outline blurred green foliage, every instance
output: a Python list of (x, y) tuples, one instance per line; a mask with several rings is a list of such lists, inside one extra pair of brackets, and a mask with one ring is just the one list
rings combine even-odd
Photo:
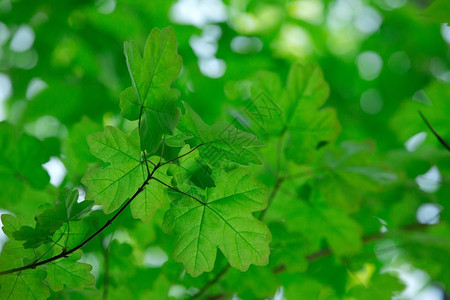
[[(203, 275), (184, 266), (172, 255), (177, 247), (177, 238), (162, 231), (164, 212), (179, 213), (163, 200), (143, 212), (137, 206), (147, 204), (147, 197), (128, 209), (97, 238), (65, 260), (57, 260), (46, 268), (0, 276), (0, 299), (189, 299), (199, 291), (204, 299), (266, 299), (388, 299), (396, 295), (405, 300), (432, 290), (441, 295), (449, 289), (450, 242), (449, 237), (450, 154), (437, 140), (417, 113), (420, 109), (443, 139), (450, 142), (450, 26), (450, 7), (447, 0), (306, 0), (292, 1), (204, 0), (154, 1), (132, 0), (34, 1), (0, 0), (0, 199), (5, 244), (0, 255), (0, 271), (57, 255), (64, 249), (76, 246), (111, 217), (96, 208), (81, 220), (63, 214), (75, 202), (64, 198), (65, 188), (78, 189), (82, 198), (86, 194), (80, 178), (98, 166), (125, 168), (123, 157), (115, 161), (100, 161), (106, 150), (91, 154), (86, 137), (111, 125), (129, 134), (139, 122), (126, 120), (120, 94), (131, 84), (123, 49), (125, 41), (135, 41), (126, 55), (143, 48), (151, 29), (172, 26), (182, 60), (181, 73), (172, 86), (180, 91), (181, 104), (168, 110), (186, 112), (173, 133), (173, 121), (162, 125), (155, 136), (167, 135), (164, 160), (176, 157), (186, 141), (209, 141), (224, 128), (250, 141), (251, 132), (259, 137), (250, 153), (230, 154), (229, 144), (214, 144), (214, 151), (228, 153), (227, 172), (239, 164), (260, 163), (247, 167), (268, 189), (269, 209), (254, 215), (263, 219), (272, 233), (268, 266), (252, 266), (245, 272), (227, 266), (230, 255), (217, 252), (216, 262), (206, 261)], [(200, 187), (226, 191), (227, 179), (214, 174), (214, 165), (196, 158), (207, 156), (200, 147), (194, 162), (180, 162), (183, 167), (164, 170), (180, 188), (188, 178)], [(42, 229), (43, 216), (50, 211), (59, 216), (54, 227)], [(253, 118), (258, 101), (264, 102), (268, 119)], [(188, 222), (177, 224), (176, 233), (187, 231)], [(118, 200), (125, 201), (131, 191), (123, 189)], [(115, 193), (95, 204), (112, 202)], [(231, 263), (243, 270), (245, 263)], [(56, 246), (48, 249), (49, 238)], [(139, 159), (137, 141), (134, 154)], [(149, 124), (149, 129), (162, 123)]]

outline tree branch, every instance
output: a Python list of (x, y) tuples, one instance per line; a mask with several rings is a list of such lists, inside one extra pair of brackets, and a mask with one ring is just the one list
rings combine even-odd
[(161, 166), (167, 164), (172, 163), (172, 162), (177, 160), (191, 153), (203, 145), (205, 144), (202, 144), (204, 143), (200, 144), (196, 146), (189, 151), (185, 153), (184, 154), (172, 159), (161, 164)]
[(210, 287), (214, 285), (216, 283), (227, 273), (231, 266), (228, 263), (214, 278), (207, 282), (207, 283), (197, 294), (193, 295), (191, 299), (197, 299), (203, 295), (204, 293), (208, 291)]
[(160, 183), (170, 189), (183, 195), (191, 198), (195, 200), (201, 204), (204, 205), (208, 205), (205, 202), (187, 193), (183, 192), (182, 191), (175, 188), (154, 177), (152, 179)]
[(34, 269), (39, 266), (52, 262), (61, 258), (67, 258), (69, 255), (83, 247), (104, 230), (120, 215), (139, 194), (143, 191), (155, 172), (161, 165), (156, 165), (150, 174), (148, 174), (147, 178), (130, 199), (121, 207), (119, 211), (100, 228), (90, 236), (78, 245), (66, 251), (65, 249), (59, 254), (45, 260), (41, 261), (34, 262), (24, 266), (3, 271), (0, 272), (0, 275), (4, 275), (13, 273), (18, 272), (29, 269)]
[(418, 111), (421, 117), (428, 127), (436, 137), (443, 146), (449, 151), (450, 151), (450, 145), (437, 133), (425, 117), (422, 113), (421, 111)]

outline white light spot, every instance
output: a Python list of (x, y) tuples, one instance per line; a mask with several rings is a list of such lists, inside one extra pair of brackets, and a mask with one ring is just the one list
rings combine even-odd
[(303, 20), (308, 22), (312, 24), (318, 24), (322, 21), (323, 17), (324, 5), (322, 1), (316, 0), (305, 0), (299, 1), (291, 2), (287, 4), (287, 10), (290, 16), (296, 19)]
[(79, 261), (80, 262), (86, 263), (92, 266), (92, 270), (91, 272), (96, 279), (99, 277), (101, 268), (100, 267), (100, 261), (97, 255), (92, 253), (83, 252), (82, 256)]
[(101, 205), (92, 205), (94, 206), (90, 209), (93, 211), (102, 210), (103, 209)]
[(154, 268), (161, 267), (168, 259), (168, 255), (159, 247), (150, 247), (145, 251), (144, 258), (144, 266), (151, 267), (149, 268)]
[(357, 56), (357, 65), (359, 72), (360, 77), (368, 81), (375, 79), (378, 77), (382, 69), (383, 62), (382, 59), (378, 53), (371, 51), (366, 51)]
[(184, 286), (180, 285), (172, 285), (169, 290), (168, 295), (169, 297), (173, 297), (179, 299), (177, 298), (182, 298), (186, 293), (186, 289)]
[(414, 300), (442, 300), (446, 299), (444, 293), (442, 289), (436, 286), (431, 285), (422, 289), (415, 295)]
[(16, 52), (24, 52), (30, 49), (34, 43), (35, 35), (33, 30), (30, 26), (26, 25), (21, 25), (17, 30), (14, 35), (11, 41), (10, 45), (10, 49)]
[(425, 132), (419, 132), (407, 140), (404, 145), (405, 145), (406, 150), (409, 152), (413, 152), (421, 145), (422, 145), (425, 140), (427, 136), (427, 133)]
[(258, 38), (256, 37), (252, 37), (238, 36), (233, 38), (230, 45), (232, 50), (237, 53), (241, 54), (256, 53), (262, 50), (263, 45), (262, 41)]
[(411, 63), (407, 54), (403, 51), (399, 51), (394, 53), (389, 57), (388, 64), (388, 66), (391, 71), (396, 74), (401, 75), (405, 74), (410, 68), (411, 67)]
[(370, 89), (366, 91), (361, 95), (360, 103), (362, 110), (366, 113), (371, 114), (373, 115), (378, 113), (382, 110), (383, 106), (383, 100), (381, 95), (377, 89)]
[(441, 26), (441, 34), (444, 40), (449, 44), (450, 44), (450, 27), (447, 23), (443, 23)]
[(62, 182), (67, 172), (65, 167), (64, 165), (59, 158), (55, 157), (51, 157), (49, 161), (46, 163), (42, 165), (44, 169), (46, 169), (49, 174), (50, 178), (50, 182), (53, 186), (58, 187)]
[(420, 224), (435, 224), (439, 223), (439, 215), (443, 208), (438, 205), (431, 203), (426, 203), (421, 205), (418, 209), (416, 214), (417, 220)]
[(412, 98), (412, 100), (417, 102), (420, 103), (424, 104), (428, 106), (432, 106), (432, 103), (430, 99), (424, 90), (419, 90), (415, 92)]
[(169, 14), (172, 21), (176, 23), (181, 24), (193, 25), (198, 27), (202, 27), (209, 23), (217, 23), (226, 21), (227, 17), (226, 8), (221, 0), (180, 0), (172, 6)]
[(438, 57), (434, 57), (431, 61), (429, 67), (432, 74), (438, 79), (445, 82), (450, 82), (450, 70), (447, 69), (446, 66), (442, 60)]
[(279, 34), (278, 38), (272, 45), (275, 51), (279, 53), (279, 55), (300, 57), (303, 58), (311, 54), (314, 50), (314, 44), (309, 32), (305, 29), (297, 25), (288, 23), (283, 25)]
[(1, 73), (0, 74), (0, 103), (4, 101), (10, 97), (12, 93), (12, 86), (11, 81), (8, 75)]
[(78, 195), (77, 202), (79, 203), (84, 201), (86, 196), (86, 192), (84, 188), (80, 187), (76, 187), (76, 188), (78, 191)]
[(421, 270), (413, 268), (410, 264), (404, 264), (398, 267), (391, 267), (383, 268), (382, 274), (387, 271), (390, 271), (397, 275), (404, 283), (406, 287), (398, 297), (392, 298), (397, 300), (400, 299), (412, 299), (416, 300), (415, 296), (417, 295), (419, 291), (423, 289), (426, 284), (431, 280), (428, 274)]
[(276, 290), (275, 296), (274, 294), (273, 300), (284, 300), (286, 299), (284, 295), (284, 288), (285, 287), (281, 286)]
[(102, 13), (103, 14), (110, 14), (115, 11), (116, 5), (116, 1), (114, 0), (97, 0), (96, 3), (98, 12)]
[(4, 23), (0, 22), (0, 47), (8, 40), (10, 36), (10, 32), (8, 28)]
[(440, 186), (441, 179), (441, 175), (437, 167), (433, 166), (424, 174), (417, 176), (415, 180), (421, 190), (428, 193), (432, 193), (438, 190)]
[(26, 93), (26, 97), (29, 101), (46, 88), (48, 87), (47, 83), (41, 79), (39, 78), (33, 78), (28, 85)]
[(53, 137), (66, 138), (68, 134), (67, 128), (56, 118), (52, 116), (46, 115), (41, 117), (34, 122), (25, 124), (25, 128), (26, 132), (36, 137), (41, 140), (49, 137)]
[(213, 78), (218, 78), (224, 75), (226, 68), (225, 60), (214, 58), (205, 58), (207, 59), (200, 58), (199, 61), (199, 67), (201, 72), (206, 76)]
[(395, 242), (391, 240), (387, 239), (376, 244), (374, 250), (376, 255), (379, 260), (385, 263), (387, 263), (391, 262), (397, 258), (400, 252), (399, 251)]
[(11, 96), (12, 92), (12, 86), (11, 81), (8, 75), (1, 73), (0, 74), (0, 122), (6, 119), (6, 112), (5, 101)]
[(375, 9), (369, 6), (365, 6), (364, 8), (359, 11), (354, 22), (356, 28), (360, 31), (367, 34), (371, 34), (377, 31), (381, 25), (382, 21), (382, 18), (379, 12)]
[(217, 42), (220, 37), (222, 33), (221, 28), (215, 25), (206, 26), (201, 36), (196, 35), (192, 36), (189, 42), (195, 54), (199, 57), (212, 57), (216, 54), (218, 46)]
[(8, 238), (4, 232), (2, 228), (3, 228), (3, 225), (1, 219), (1, 215), (6, 214), (14, 215), (14, 214), (6, 210), (2, 209), (0, 209), (0, 254), (4, 244), (5, 243), (8, 241)]

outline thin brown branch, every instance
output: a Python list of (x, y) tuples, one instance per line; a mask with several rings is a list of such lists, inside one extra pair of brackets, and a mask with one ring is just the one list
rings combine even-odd
[(82, 248), (93, 239), (109, 226), (130, 204), (145, 188), (149, 181), (152, 177), (155, 172), (159, 167), (159, 165), (157, 165), (148, 176), (146, 180), (143, 183), (133, 195), (119, 210), (112, 218), (107, 221), (104, 225), (82, 242), (78, 245), (66, 251), (65, 249), (59, 254), (45, 260), (28, 264), (24, 266), (2, 271), (1, 270), (0, 275), (4, 275), (13, 273), (29, 269), (34, 269), (39, 266), (49, 263), (62, 258), (67, 258), (71, 254), (76, 251)]
[(423, 112), (419, 111), (418, 112), (425, 123), (435, 136), (444, 147), (449, 151), (450, 151), (450, 146), (436, 131), (428, 121), (422, 113)]
[(177, 160), (191, 153), (197, 149), (198, 148), (204, 145), (203, 143), (201, 144), (200, 144), (196, 146), (189, 151), (185, 153), (184, 154), (174, 158), (161, 164), (161, 166), (167, 164), (172, 163), (172, 162)]
[(182, 191), (175, 188), (154, 177), (152, 179), (158, 182), (172, 190), (183, 195), (191, 198), (197, 201), (198, 202), (203, 205), (208, 205), (205, 202), (187, 193), (183, 192)]
[(193, 296), (191, 299), (197, 299), (207, 292), (209, 289), (211, 287), (215, 284), (227, 273), (230, 268), (230, 266), (228, 263), (214, 278), (207, 282), (207, 284), (201, 289), (200, 289), (198, 293), (194, 295)]
[(279, 176), (276, 180), (275, 185), (271, 192), (271, 193), (268, 198), (268, 202), (266, 207), (261, 213), (259, 216), (259, 220), (262, 220), (265, 216), (266, 213), (273, 201), (280, 188), (282, 183), (283, 183), (284, 179), (280, 177)]

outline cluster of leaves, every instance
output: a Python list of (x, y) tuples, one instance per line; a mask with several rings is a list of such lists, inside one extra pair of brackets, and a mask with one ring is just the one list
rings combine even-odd
[[(385, 149), (394, 139), (401, 141), (426, 128), (409, 102), (400, 107), (391, 122), (359, 121), (351, 102), (357, 93), (345, 64), (334, 60), (322, 62), (327, 81), (317, 63), (284, 63), (287, 72), (280, 71), (277, 59), (266, 60), (267, 52), (255, 54), (247, 72), (242, 72), (242, 66), (251, 56), (236, 57), (229, 53), (228, 71), (237, 73), (227, 83), (198, 76), (198, 67), (193, 68), (187, 40), (195, 30), (179, 31), (180, 51), (187, 60), (183, 64), (172, 28), (153, 30), (144, 45), (142, 56), (135, 42), (125, 43), (124, 52), (132, 84), (120, 94), (120, 105), (111, 101), (125, 83), (114, 77), (115, 67), (102, 71), (111, 57), (106, 54), (99, 60), (84, 38), (86, 30), (98, 30), (98, 40), (92, 42), (100, 49), (112, 47), (110, 37), (125, 39), (127, 30), (144, 34), (149, 22), (138, 16), (141, 11), (152, 19), (163, 18), (158, 4), (143, 4), (137, 1), (113, 14), (111, 22), (78, 3), (71, 14), (62, 4), (60, 20), (70, 20), (71, 34), (63, 33), (52, 55), (43, 54), (36, 74), (43, 65), (53, 65), (57, 71), (47, 79), (51, 87), (29, 102), (18, 120), (11, 119), (21, 110), (12, 106), (9, 121), (0, 123), (0, 207), (16, 214), (2, 214), (3, 231), (8, 238), (0, 255), (0, 299), (41, 299), (67, 297), (77, 299), (108, 298), (115, 299), (132, 298), (155, 299), (200, 297), (208, 293), (217, 298), (231, 297), (235, 293), (243, 299), (272, 297), (281, 286), (286, 298), (331, 299), (387, 299), (404, 288), (395, 274), (379, 273), (383, 267), (408, 263), (423, 270), (446, 288), (450, 283), (445, 267), (450, 247), (447, 209), (442, 200), (448, 192), (449, 155), (435, 143), (413, 154), (402, 150), (378, 154), (372, 141), (354, 142), (345, 140), (373, 136)], [(54, 116), (70, 129), (67, 137), (41, 136), (35, 139), (24, 124), (44, 115)], [(423, 193), (411, 180), (431, 165), (439, 165), (444, 179), (437, 193)], [(60, 153), (69, 173), (60, 189), (48, 185), (49, 177), (41, 165)], [(443, 207), (438, 227), (416, 224), (415, 215), (418, 207), (427, 201)], [(448, 137), (446, 101), (436, 101), (433, 108), (420, 107), (444, 137)], [(224, 101), (224, 92), (231, 101), (247, 93), (250, 102), (233, 101), (235, 121), (209, 124)], [(446, 1), (436, 1), (424, 13), (431, 18), (447, 21)], [(433, 83), (424, 90), (434, 100), (448, 94), (448, 84)], [(224, 26), (224, 43), (239, 30), (239, 21), (230, 20), (232, 29)], [(147, 261), (162, 252), (170, 254), (167, 262), (156, 267)], [(389, 97), (404, 97), (388, 87), (395, 80), (383, 80), (378, 86), (393, 93)], [(249, 13), (258, 17), (266, 4), (248, 6)], [(271, 31), (254, 31), (266, 44), (272, 37)], [(123, 118), (118, 121), (107, 114), (119, 107)], [(326, 81), (331, 82), (332, 108), (325, 105), (331, 89)], [(383, 32), (373, 39), (384, 46)], [(174, 291), (181, 286), (191, 288), (177, 295)], [(67, 75), (69, 84), (61, 84), (61, 74)], [(386, 101), (386, 110), (394, 111), (395, 105)], [(276, 69), (277, 73), (268, 71), (252, 72), (261, 68)], [(13, 81), (26, 75), (12, 72)], [(64, 106), (59, 103), (61, 94), (66, 97)], [(428, 81), (414, 77), (416, 84)], [(24, 10), (31, 13), (36, 3)], [(389, 231), (379, 234), (382, 225)], [(37, 30), (50, 30), (44, 25)]]
[[(7, 274), (1, 284), (2, 295), (6, 298), (28, 298), (30, 293), (37, 299), (44, 299), (50, 294), (41, 282), (44, 278), (55, 292), (61, 290), (64, 284), (75, 289), (94, 282), (86, 264), (77, 262), (81, 257), (79, 247), (101, 232), (90, 233), (80, 220), (90, 212), (93, 204), (101, 205), (105, 214), (116, 213), (104, 226), (108, 226), (130, 204), (132, 216), (147, 223), (158, 209), (165, 207), (170, 198), (170, 207), (166, 212), (162, 226), (165, 231), (178, 235), (174, 250), (175, 259), (183, 263), (187, 272), (194, 276), (213, 270), (217, 249), (221, 250), (231, 265), (243, 271), (247, 270), (250, 264), (267, 265), (271, 235), (266, 225), (252, 216), (252, 212), (259, 211), (266, 207), (266, 188), (236, 164), (246, 165), (259, 162), (257, 156), (246, 148), (256, 145), (256, 138), (229, 125), (219, 124), (210, 127), (186, 104), (184, 114), (180, 117), (180, 110), (176, 105), (179, 91), (169, 88), (181, 69), (181, 59), (176, 50), (176, 41), (173, 29), (167, 28), (162, 30), (154, 29), (146, 42), (143, 59), (133, 43), (125, 43), (125, 53), (133, 86), (122, 92), (121, 99), (122, 116), (131, 120), (138, 119), (138, 126), (129, 135), (114, 127), (106, 127), (104, 132), (89, 135), (88, 142), (91, 153), (100, 159), (106, 164), (88, 172), (81, 180), (87, 189), (86, 200), (78, 203), (78, 192), (65, 192), (54, 205), (40, 206), (34, 227), (20, 224), (19, 219), (6, 214), (1, 218), (12, 241), (7, 242), (1, 257), (9, 262), (2, 267), (26, 265), (16, 274)], [(235, 166), (230, 169), (215, 168), (211, 171), (212, 161), (202, 154), (208, 146)], [(23, 250), (34, 252), (34, 260), (27, 260), (29, 253), (18, 257), (16, 252), (9, 255), (8, 248), (24, 241)], [(16, 284), (17, 278), (37, 267), (38, 271), (31, 282), (24, 281), (26, 291)], [(165, 162), (158, 154), (159, 148), (163, 156), (165, 147), (179, 148), (180, 155)], [(204, 180), (196, 180), (199, 171), (198, 167), (210, 169), (208, 185)], [(217, 129), (224, 129), (228, 134), (220, 139), (216, 136)], [(236, 146), (245, 151), (245, 155), (232, 154), (231, 149), (237, 151)], [(180, 118), (180, 125), (176, 137), (174, 132)], [(66, 274), (71, 275), (66, 279), (60, 278)], [(184, 142), (192, 140), (193, 146)], [(53, 266), (57, 266), (61, 270), (55, 271)], [(243, 145), (238, 141), (251, 142)], [(58, 248), (62, 254), (55, 255)], [(167, 135), (167, 144), (163, 137)]]

